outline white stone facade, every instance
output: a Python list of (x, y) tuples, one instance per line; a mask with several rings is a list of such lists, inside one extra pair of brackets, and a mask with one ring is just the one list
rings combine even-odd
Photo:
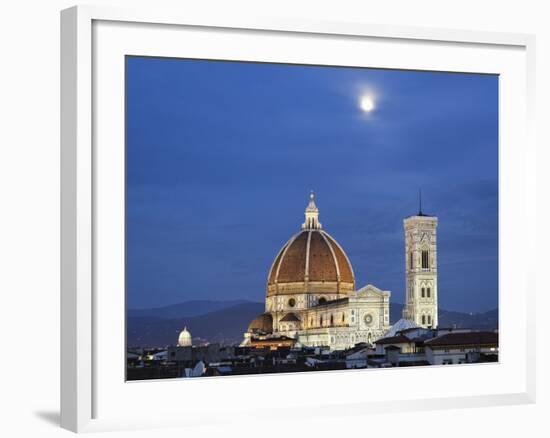
[(406, 300), (403, 317), (414, 321), (419, 326), (436, 328), (438, 324), (438, 296), (437, 273), (437, 227), (438, 221), (437, 217), (424, 215), (420, 211), (419, 214), (404, 219), (406, 274)]
[(178, 339), (178, 346), (183, 347), (192, 346), (192, 337), (190, 333), (187, 329), (187, 327), (185, 327), (180, 333)]
[(432, 365), (442, 365), (461, 364), (475, 362), (475, 359), (481, 354), (498, 354), (498, 345), (493, 346), (482, 346), (484, 347), (468, 346), (460, 347), (436, 348), (426, 347), (425, 352), (426, 360)]
[[(284, 321), (285, 317), (279, 317), (278, 321), (274, 320), (274, 335), (295, 337), (298, 344), (306, 346), (327, 346), (330, 350), (350, 348), (360, 342), (372, 343), (383, 335), (389, 328), (389, 305), (391, 293), (387, 291), (383, 291), (370, 284), (363, 288), (351, 293), (348, 297), (342, 298), (335, 297), (324, 304), (315, 300), (306, 307), (290, 306), (289, 303), (293, 297), (287, 298), (277, 313), (279, 315), (295, 314), (300, 321)], [(300, 301), (295, 297), (296, 303)]]

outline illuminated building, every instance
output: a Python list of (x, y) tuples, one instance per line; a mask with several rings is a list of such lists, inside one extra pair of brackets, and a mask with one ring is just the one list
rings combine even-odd
[[(332, 350), (350, 348), (361, 342), (372, 343), (383, 336), (390, 329), (389, 308), (391, 292), (369, 284), (357, 290), (352, 264), (341, 245), (324, 230), (319, 220), (319, 211), (312, 192), (305, 213), (305, 219), (300, 231), (292, 236), (277, 254), (269, 271), (266, 290), (265, 312), (257, 317), (250, 323), (242, 344), (254, 346), (277, 345), (278, 339), (283, 339), (286, 346), (291, 338), (295, 346), (327, 346)], [(436, 217), (424, 215), (420, 210), (418, 214), (404, 220), (407, 260), (407, 294), (403, 320), (398, 321), (398, 325), (433, 327), (437, 325)]]

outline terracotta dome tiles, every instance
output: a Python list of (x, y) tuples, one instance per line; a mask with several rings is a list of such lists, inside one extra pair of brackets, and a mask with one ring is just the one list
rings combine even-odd
[(353, 273), (351, 269), (351, 265), (347, 257), (341, 248), (337, 243), (332, 237), (325, 233), (325, 236), (331, 244), (339, 267), (340, 273), (340, 281), (345, 282), (354, 282), (354, 277)]
[(275, 285), (303, 283), (309, 282), (346, 283), (352, 288), (354, 287), (354, 278), (351, 264), (342, 249), (332, 237), (322, 230), (312, 230), (306, 229), (299, 233), (286, 243), (275, 259), (268, 277), (268, 285)]
[(307, 240), (308, 236), (306, 232), (302, 232), (291, 242), (282, 255), (282, 259), (279, 263), (280, 265), (278, 269), (277, 282), (290, 282), (303, 281), (305, 277), (307, 246)]
[(259, 315), (250, 323), (248, 327), (248, 331), (260, 331), (266, 333), (272, 333), (273, 325), (273, 319), (271, 314), (267, 313), (262, 313), (264, 314)]
[(338, 281), (338, 275), (334, 256), (326, 240), (325, 240), (320, 232), (312, 232), (309, 256), (309, 281)]

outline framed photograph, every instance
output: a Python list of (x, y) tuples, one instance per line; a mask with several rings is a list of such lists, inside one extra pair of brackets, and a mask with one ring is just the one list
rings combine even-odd
[[(533, 275), (535, 157), (532, 136), (534, 38), (526, 35), (269, 18), (200, 16), (191, 11), (168, 13), (76, 6), (62, 12), (62, 274), (62, 427), (75, 431), (197, 425), (216, 419), (221, 425), (235, 418), (260, 419), (273, 410), (290, 419), (409, 409), (474, 406), (533, 402), (535, 397)], [(249, 403), (258, 390), (267, 395), (258, 403)]]

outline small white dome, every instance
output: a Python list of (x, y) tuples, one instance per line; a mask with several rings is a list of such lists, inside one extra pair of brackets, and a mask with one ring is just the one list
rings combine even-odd
[(178, 340), (178, 346), (192, 346), (192, 338), (190, 333), (187, 329), (186, 326), (183, 331), (180, 332)]
[(419, 326), (412, 320), (408, 319), (403, 319), (403, 318), (399, 320), (385, 333), (385, 337), (391, 337), (396, 336), (397, 332), (411, 328), (415, 328)]

